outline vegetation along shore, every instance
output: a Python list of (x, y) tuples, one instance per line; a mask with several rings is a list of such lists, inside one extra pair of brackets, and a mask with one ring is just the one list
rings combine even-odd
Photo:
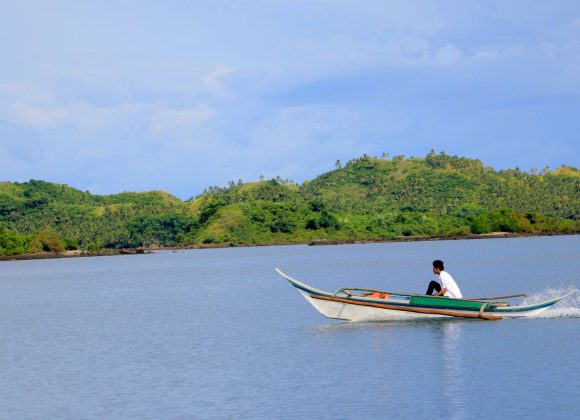
[(512, 236), (580, 233), (580, 169), (564, 166), (552, 171), (548, 168), (526, 172), (519, 169), (494, 170), (478, 160), (432, 152), (423, 158), (363, 156), (343, 164), (337, 160), (335, 169), (301, 184), (279, 178), (256, 182), (231, 182), (225, 188), (211, 187), (198, 196), (184, 201), (162, 191), (108, 195), (95, 195), (63, 185), (34, 180), (24, 183), (0, 182), (0, 253), (6, 260), (17, 255), (70, 256), (143, 252), (153, 248), (191, 248), (309, 243), (320, 244), (485, 237), (489, 235)]

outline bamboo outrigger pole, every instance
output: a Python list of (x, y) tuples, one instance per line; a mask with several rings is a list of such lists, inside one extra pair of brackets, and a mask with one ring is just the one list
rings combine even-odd
[(520, 297), (527, 297), (527, 294), (514, 294), (516, 295), (512, 295), (493, 297), (488, 297), (468, 298), (464, 298), (462, 299), (469, 300), (494, 300), (511, 298)]

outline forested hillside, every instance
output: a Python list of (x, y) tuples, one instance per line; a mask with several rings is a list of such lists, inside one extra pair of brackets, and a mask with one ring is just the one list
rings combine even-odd
[(580, 170), (564, 166), (552, 172), (547, 168), (529, 173), (516, 169), (497, 171), (477, 160), (431, 152), (424, 158), (386, 157), (380, 158), (364, 156), (342, 165), (338, 160), (335, 169), (301, 185), (280, 178), (252, 183), (232, 182), (225, 188), (212, 187), (199, 196), (185, 201), (160, 191), (99, 196), (62, 185), (33, 180), (25, 183), (0, 183), (0, 254), (48, 251), (57, 252), (67, 249), (97, 250), (104, 248), (122, 248), (156, 246), (222, 245), (298, 243), (319, 239), (340, 240), (376, 240), (401, 237), (453, 237), (491, 232), (554, 233), (580, 233)]

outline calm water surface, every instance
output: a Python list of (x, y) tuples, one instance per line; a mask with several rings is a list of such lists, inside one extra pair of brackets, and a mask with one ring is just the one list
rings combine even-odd
[(580, 286), (580, 236), (331, 246), (319, 247), (293, 246), (163, 252), (150, 255), (5, 262), (0, 263), (0, 417), (8, 419), (87, 418), (396, 418), (488, 418), (492, 416), (523, 418), (580, 418), (580, 298), (575, 298), (541, 318), (497, 321), (452, 320), (379, 323), (345, 323), (324, 319), (288, 284), (274, 273), (274, 266), (321, 289), (334, 290), (345, 286), (423, 292), (432, 277), (431, 260), (442, 259), (467, 296), (528, 292), (542, 296)]

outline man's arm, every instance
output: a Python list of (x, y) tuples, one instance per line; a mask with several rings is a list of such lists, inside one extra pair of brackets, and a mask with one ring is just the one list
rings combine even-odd
[(447, 290), (447, 288), (443, 288), (434, 296), (440, 296), (444, 295), (444, 294)]

